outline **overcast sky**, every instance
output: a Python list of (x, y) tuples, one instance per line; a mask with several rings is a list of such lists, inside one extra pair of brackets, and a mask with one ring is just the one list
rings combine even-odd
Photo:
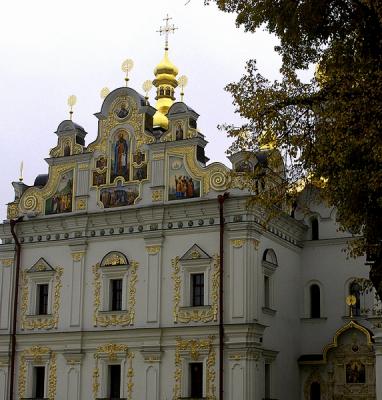
[[(54, 133), (60, 122), (68, 117), (67, 97), (73, 93), (78, 97), (73, 119), (87, 130), (86, 145), (94, 140), (97, 134), (97, 119), (92, 115), (101, 108), (100, 90), (106, 86), (111, 90), (124, 85), (124, 75), (120, 67), (125, 58), (133, 58), (135, 65), (131, 73), (130, 86), (143, 94), (142, 83), (148, 79), (153, 79), (153, 70), (163, 56), (164, 38), (156, 32), (164, 23), (163, 19), (167, 13), (173, 18), (172, 22), (179, 28), (169, 39), (170, 59), (189, 80), (184, 101), (200, 114), (198, 126), (209, 142), (205, 152), (212, 161), (220, 161), (230, 165), (224, 153), (230, 142), (216, 127), (221, 123), (240, 123), (239, 116), (234, 114), (231, 96), (223, 90), (226, 84), (238, 80), (244, 71), (245, 61), (256, 57), (261, 72), (271, 79), (279, 77), (280, 59), (273, 49), (277, 42), (275, 38), (263, 32), (245, 33), (243, 29), (235, 26), (235, 15), (219, 12), (215, 5), (204, 6), (203, 0), (192, 0), (185, 6), (186, 0), (111, 0), (107, 1), (95, 0), (21, 0), (2, 2), (2, 20), (0, 27), (0, 81), (1, 89), (0, 104), (1, 116), (0, 120), (1, 166), (0, 219), (7, 217), (5, 204), (13, 200), (13, 190), (11, 182), (18, 179), (20, 162), (24, 161), (24, 183), (32, 185), (37, 174), (47, 173), (48, 167), (44, 159), (56, 144), (57, 137)], [(153, 89), (150, 98), (151, 104), (155, 105)]]

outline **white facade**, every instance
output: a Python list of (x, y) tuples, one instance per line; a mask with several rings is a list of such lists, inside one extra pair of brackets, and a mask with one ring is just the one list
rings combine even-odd
[[(281, 215), (264, 229), (260, 210), (247, 208), (247, 194), (233, 178), (231, 186), (228, 168), (215, 162), (206, 167), (203, 150), (206, 143), (196, 128), (197, 114), (183, 103), (175, 103), (168, 112), (169, 126), (168, 131), (152, 129), (149, 122), (156, 110), (131, 88), (120, 88), (109, 94), (97, 116), (100, 120), (97, 140), (86, 148), (79, 139), (87, 133), (70, 121), (61, 122), (57, 132), (59, 145), (50, 152), (48, 180), (29, 189), (16, 182), (16, 199), (8, 206), (8, 219), (25, 216), (15, 229), (21, 244), (21, 268), (17, 314), (15, 398), (36, 398), (36, 367), (45, 366), (44, 398), (61, 400), (86, 400), (110, 397), (109, 365), (121, 365), (120, 398), (156, 400), (191, 398), (190, 363), (203, 363), (202, 398), (219, 399), (219, 309), (220, 233), (218, 196), (229, 190), (230, 196), (224, 203), (224, 399), (313, 399), (310, 384), (320, 384), (321, 398), (374, 398), (375, 380), (373, 350), (367, 322), (360, 316), (354, 317), (360, 324), (349, 322), (349, 308), (344, 304), (351, 281), (368, 275), (363, 260), (347, 260), (343, 251), (350, 236), (337, 232), (334, 212), (319, 204), (308, 217)], [(7, 219), (1, 226), (0, 267), (0, 399), (8, 399), (14, 277), (16, 267), (15, 246)], [(191, 280), (194, 273), (204, 274), (203, 306), (192, 306)], [(122, 279), (121, 310), (111, 310), (111, 280)], [(315, 284), (320, 288), (319, 315), (312, 318), (310, 286)], [(44, 284), (48, 284), (47, 313), (38, 313), (38, 292)], [(366, 377), (346, 375), (362, 352), (361, 364), (366, 366)], [(179, 170), (188, 184), (184, 199), (176, 186)], [(319, 238), (313, 241), (310, 222), (312, 214), (318, 218)], [(373, 306), (373, 297), (364, 295), (360, 300), (362, 309)], [(122, 104), (127, 106), (128, 114), (121, 118), (115, 116)], [(334, 371), (333, 363), (339, 366), (337, 357), (343, 357), (343, 365)], [(183, 137), (175, 137), (180, 123)]]

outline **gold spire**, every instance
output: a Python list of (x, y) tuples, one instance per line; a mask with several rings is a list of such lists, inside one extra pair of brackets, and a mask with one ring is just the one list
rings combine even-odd
[(155, 80), (152, 82), (157, 89), (156, 104), (157, 111), (154, 116), (154, 126), (160, 126), (166, 130), (168, 127), (168, 121), (166, 114), (173, 103), (175, 99), (174, 95), (175, 89), (178, 85), (176, 77), (178, 74), (178, 68), (168, 59), (168, 37), (169, 33), (173, 33), (177, 29), (174, 25), (170, 26), (169, 21), (171, 18), (167, 15), (164, 21), (166, 21), (166, 25), (160, 28), (157, 32), (165, 35), (165, 50), (164, 57), (154, 70)]

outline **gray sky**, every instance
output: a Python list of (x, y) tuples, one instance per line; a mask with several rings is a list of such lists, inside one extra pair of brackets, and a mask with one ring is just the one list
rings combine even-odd
[[(87, 130), (86, 145), (94, 140), (97, 133), (97, 119), (92, 115), (101, 108), (100, 90), (106, 85), (111, 90), (124, 85), (124, 75), (120, 67), (125, 58), (133, 58), (135, 65), (128, 85), (143, 94), (142, 83), (148, 79), (153, 79), (153, 70), (163, 56), (164, 39), (156, 32), (164, 23), (163, 19), (167, 13), (173, 18), (172, 22), (179, 28), (169, 39), (170, 59), (189, 80), (184, 101), (200, 114), (198, 126), (209, 142), (205, 152), (212, 161), (220, 161), (230, 165), (224, 153), (230, 142), (216, 127), (221, 123), (240, 123), (239, 116), (234, 114), (231, 96), (223, 90), (226, 84), (238, 80), (244, 72), (245, 61), (256, 57), (261, 72), (271, 79), (277, 78), (281, 58), (272, 50), (277, 42), (275, 38), (263, 32), (247, 33), (241, 28), (235, 28), (234, 15), (219, 12), (215, 5), (203, 6), (203, 0), (193, 0), (185, 6), (186, 0), (111, 0), (107, 1), (95, 0), (21, 0), (3, 2), (2, 7), (2, 22), (0, 26), (0, 104), (1, 116), (0, 120), (1, 166), (0, 219), (7, 217), (5, 204), (13, 200), (13, 189), (10, 182), (18, 179), (20, 162), (24, 161), (24, 183), (32, 185), (37, 174), (47, 173), (48, 167), (44, 159), (56, 144), (55, 131), (60, 122), (68, 117), (67, 97), (73, 93), (78, 97), (73, 119)], [(150, 98), (151, 104), (155, 105), (153, 89)]]

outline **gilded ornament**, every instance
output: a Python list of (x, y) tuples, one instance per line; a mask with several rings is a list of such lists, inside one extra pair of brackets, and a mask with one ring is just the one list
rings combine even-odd
[(12, 258), (7, 258), (9, 259), (2, 259), (1, 262), (2, 266), (5, 267), (9, 267), (13, 265), (14, 261)]
[(113, 326), (125, 326), (134, 324), (135, 316), (136, 294), (136, 284), (138, 280), (137, 273), (138, 263), (134, 261), (130, 263), (131, 272), (129, 278), (129, 282), (128, 286), (129, 290), (128, 303), (128, 310), (122, 313), (114, 314), (99, 314), (101, 303), (101, 288), (102, 286), (101, 281), (100, 264), (93, 265), (93, 318), (94, 326), (100, 326), (104, 327)]
[(215, 349), (213, 345), (214, 336), (211, 336), (206, 339), (198, 339), (184, 340), (177, 337), (175, 353), (175, 368), (174, 377), (173, 400), (177, 400), (181, 399), (182, 375), (182, 353), (188, 350), (190, 358), (194, 361), (199, 361), (201, 352), (207, 352), (207, 358), (206, 363), (207, 367), (206, 374), (206, 400), (216, 400), (216, 392), (215, 381), (216, 375), (215, 370), (216, 358)]
[(172, 268), (173, 272), (171, 277), (173, 281), (173, 315), (175, 323), (204, 322), (217, 321), (218, 313), (218, 307), (220, 279), (220, 259), (218, 255), (214, 255), (213, 260), (213, 269), (211, 283), (212, 287), (211, 294), (211, 305), (200, 308), (180, 308), (182, 282), (180, 274), (180, 266), (179, 257), (172, 259)]
[(239, 248), (243, 247), (243, 244), (244, 246), (246, 240), (244, 239), (233, 239), (232, 241), (231, 239), (232, 246), (235, 248)]
[(82, 258), (85, 254), (85, 252), (84, 251), (80, 251), (78, 252), (74, 252), (72, 253), (72, 257), (73, 261), (78, 262), (82, 260)]
[(78, 199), (76, 202), (76, 209), (79, 210), (85, 210), (87, 205), (87, 203), (85, 199)]
[(161, 248), (161, 246), (146, 246), (147, 253), (151, 255), (153, 255), (158, 254)]
[[(63, 267), (56, 268), (54, 278), (53, 301), (52, 310), (52, 314), (43, 317), (41, 316), (27, 316), (29, 293), (29, 280), (26, 271), (22, 271), (21, 276), (21, 329), (25, 329), (29, 330), (34, 329), (48, 329), (57, 328), (59, 320), (59, 314), (62, 283), (61, 280), (63, 272)], [(45, 271), (45, 264), (44, 266), (43, 265)]]
[(134, 383), (133, 382), (134, 373), (133, 366), (132, 362), (135, 356), (134, 353), (128, 351), (128, 346), (123, 344), (109, 343), (110, 344), (105, 344), (98, 347), (94, 355), (95, 361), (95, 366), (93, 372), (93, 383), (92, 385), (94, 398), (97, 398), (100, 385), (99, 382), (99, 361), (100, 357), (104, 356), (108, 357), (109, 362), (112, 362), (118, 359), (118, 354), (124, 353), (124, 359), (128, 359), (127, 380), (127, 399), (132, 400)]
[(34, 362), (41, 362), (43, 356), (49, 357), (48, 369), (49, 373), (48, 386), (48, 396), (49, 400), (54, 400), (56, 395), (57, 381), (57, 375), (56, 354), (49, 349), (51, 348), (39, 346), (34, 346), (25, 350), (21, 353), (20, 360), (19, 372), (18, 389), (18, 395), (20, 399), (25, 398), (26, 396), (26, 386), (27, 364), (27, 358), (32, 358)]
[(163, 160), (165, 156), (165, 153), (163, 152), (154, 152), (152, 155), (152, 160)]
[(9, 203), (7, 207), (7, 219), (14, 219), (18, 218), (19, 214), (19, 203), (15, 202), (11, 202), (13, 203)]
[(102, 261), (101, 265), (104, 266), (112, 266), (123, 265), (127, 265), (128, 263), (127, 259), (122, 254), (114, 252), (106, 256)]
[(253, 245), (256, 251), (257, 250), (258, 250), (259, 245), (259, 241), (255, 239), (252, 239)]
[(196, 250), (194, 250), (191, 254), (191, 258), (194, 259), (199, 259), (201, 256), (200, 252), (199, 252)]
[(152, 193), (152, 201), (154, 202), (163, 201), (163, 190), (154, 190)]

